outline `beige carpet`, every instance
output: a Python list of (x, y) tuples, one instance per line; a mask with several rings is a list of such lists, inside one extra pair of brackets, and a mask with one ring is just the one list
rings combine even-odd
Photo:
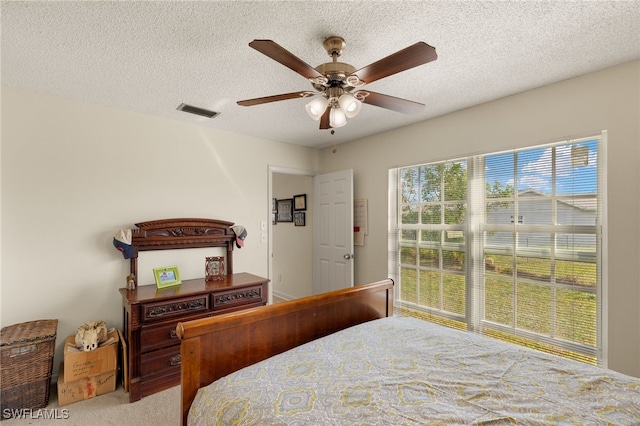
[(127, 426), (131, 425), (146, 426), (180, 425), (180, 386), (175, 387), (147, 397), (133, 403), (129, 403), (129, 394), (124, 392), (123, 387), (119, 384), (115, 391), (90, 399), (59, 407), (57, 397), (56, 386), (51, 386), (51, 392), (48, 406), (41, 410), (24, 411), (21, 418), (13, 418), (5, 419), (6, 413), (0, 413), (4, 420), (0, 421), (0, 426), (47, 425), (84, 426), (97, 426), (110, 425)]

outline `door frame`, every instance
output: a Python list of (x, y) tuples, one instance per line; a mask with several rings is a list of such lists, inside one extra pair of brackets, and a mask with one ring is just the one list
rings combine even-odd
[[(273, 270), (273, 233), (274, 231), (271, 217), (273, 194), (273, 173), (315, 177), (316, 173), (315, 171), (272, 165), (268, 165), (268, 185), (267, 220), (268, 225), (267, 226), (268, 232), (267, 236), (268, 248), (268, 277), (271, 283), (274, 283)], [(273, 285), (269, 285), (268, 303), (271, 304), (273, 301)]]

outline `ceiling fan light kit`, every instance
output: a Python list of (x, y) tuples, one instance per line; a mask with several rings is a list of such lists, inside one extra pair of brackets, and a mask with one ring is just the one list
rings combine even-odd
[(317, 97), (306, 105), (305, 108), (308, 114), (313, 120), (318, 121), (322, 116), (328, 105), (328, 100), (324, 97)]
[(320, 129), (338, 128), (347, 124), (347, 118), (355, 118), (360, 112), (364, 103), (403, 113), (415, 113), (425, 106), (419, 103), (374, 92), (358, 89), (366, 84), (435, 60), (437, 56), (434, 48), (423, 42), (419, 42), (358, 70), (351, 65), (337, 61), (346, 45), (343, 38), (336, 36), (326, 38), (323, 45), (333, 62), (324, 63), (314, 68), (271, 40), (254, 40), (248, 45), (291, 69), (309, 80), (316, 91), (304, 91), (245, 100), (236, 102), (242, 106), (252, 106), (276, 101), (306, 97), (316, 97), (305, 105), (306, 112), (314, 121), (320, 121)]
[(332, 128), (341, 127), (346, 124), (346, 118), (353, 118), (361, 111), (362, 102), (357, 99), (352, 95), (339, 87), (329, 87), (319, 96), (314, 99), (304, 107), (310, 117), (316, 121), (320, 119), (325, 112), (327, 108), (331, 108), (330, 113), (330, 119), (329, 123)]
[(331, 107), (330, 114), (330, 126), (334, 128), (342, 127), (346, 125), (347, 119), (345, 112), (339, 107)]
[(362, 107), (362, 102), (357, 99), (352, 95), (348, 93), (344, 93), (338, 100), (341, 108), (343, 109), (345, 113), (347, 118), (352, 118), (358, 115)]

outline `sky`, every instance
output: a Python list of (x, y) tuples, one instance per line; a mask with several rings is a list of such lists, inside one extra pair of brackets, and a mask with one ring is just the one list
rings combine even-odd
[(517, 156), (517, 191), (530, 189), (547, 194), (551, 194), (553, 185), (552, 178), (552, 167), (553, 151), (555, 147), (556, 167), (556, 194), (580, 194), (595, 193), (597, 189), (597, 140), (583, 142), (552, 147), (544, 147), (513, 153), (498, 154), (486, 157), (485, 164), (485, 171), (486, 181), (492, 185), (496, 180), (504, 185), (513, 185), (516, 178), (514, 156)]

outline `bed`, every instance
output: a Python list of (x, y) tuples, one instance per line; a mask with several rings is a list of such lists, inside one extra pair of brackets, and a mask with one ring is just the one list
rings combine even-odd
[(178, 333), (182, 340), (182, 425), (220, 424), (289, 425), (318, 424), (345, 425), (437, 424), (483, 425), (520, 424), (542, 425), (553, 424), (593, 424), (640, 425), (640, 379), (412, 318), (393, 315), (393, 281), (380, 282), (212, 318), (178, 324)]

